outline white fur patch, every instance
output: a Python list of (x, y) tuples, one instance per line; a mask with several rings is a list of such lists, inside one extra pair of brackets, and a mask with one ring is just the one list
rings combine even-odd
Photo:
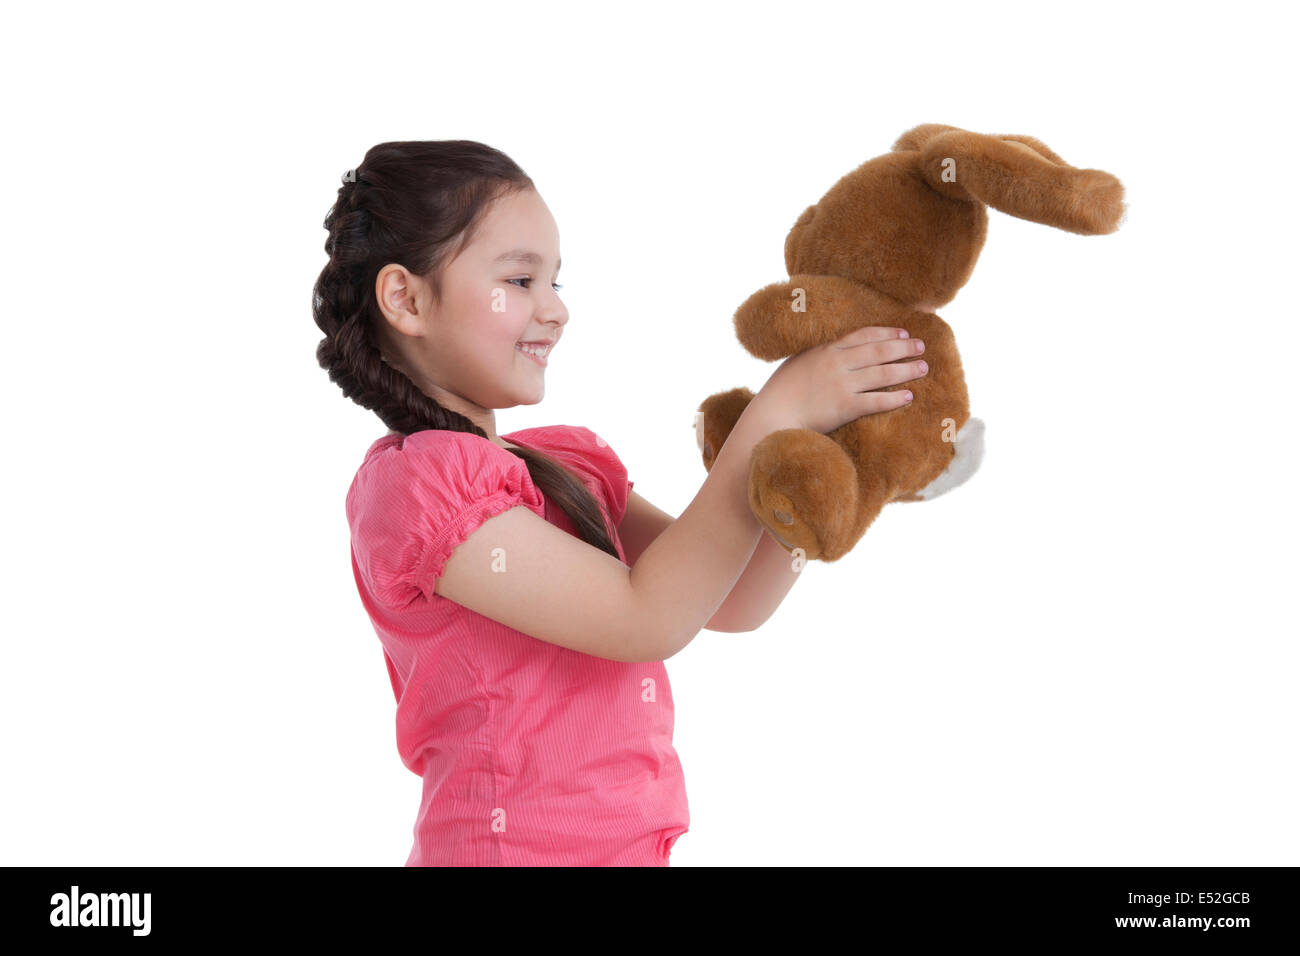
[(949, 466), (917, 495), (924, 500), (931, 500), (948, 492), (969, 480), (978, 469), (982, 461), (984, 450), (984, 421), (971, 416), (955, 436), (955, 456)]

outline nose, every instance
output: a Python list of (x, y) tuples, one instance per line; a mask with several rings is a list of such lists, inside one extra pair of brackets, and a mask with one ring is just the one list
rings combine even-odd
[(539, 314), (539, 320), (544, 323), (554, 325), (558, 333), (567, 322), (569, 317), (567, 309), (556, 293), (548, 305)]

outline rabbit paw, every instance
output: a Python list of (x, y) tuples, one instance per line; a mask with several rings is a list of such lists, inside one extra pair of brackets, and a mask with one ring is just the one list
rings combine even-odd
[(750, 506), (757, 519), (780, 544), (791, 552), (801, 548), (807, 560), (826, 557), (832, 560), (842, 555), (849, 545), (846, 539), (856, 513), (857, 491), (856, 468), (841, 446), (822, 434), (807, 429), (785, 429), (771, 433), (755, 446), (752, 454), (749, 493)]

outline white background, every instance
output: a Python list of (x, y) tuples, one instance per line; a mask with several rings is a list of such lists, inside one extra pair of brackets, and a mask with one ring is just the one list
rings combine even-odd
[(3, 199), (5, 496), (0, 864), (404, 864), (421, 787), (396, 756), (393, 699), (380, 648), (351, 579), (344, 495), (367, 446), (386, 430), (374, 414), (348, 401), (317, 364), (309, 290), (325, 259), (323, 221), (343, 174), (381, 140), (474, 138), (504, 150), (535, 179), (559, 226), (569, 324), (540, 405), (498, 411), (499, 432), (543, 424), (585, 424), (610, 441), (645, 497), (678, 515), (704, 480), (691, 423), (704, 396), (743, 384), (757, 390), (773, 369), (737, 344), (730, 316), (751, 291), (784, 278), (783, 241), (791, 222), (838, 178), (923, 121), (1039, 137), (1072, 164), (1112, 171), (1125, 183), (1130, 212), (1117, 234), (1085, 238), (991, 212), (987, 246), (970, 282), (941, 313), (957, 332), (974, 412), (988, 423), (986, 462), (971, 482), (934, 503), (890, 505), (847, 558), (810, 564), (778, 613), (755, 634), (702, 634), (669, 662), (692, 821), (672, 864), (1293, 865), (1297, 864), (1296, 385), (1294, 62), (1278, 4), (1234, 4), (1215, 13), (1186, 5), (876, 4), (761, 5), (369, 4), (15, 7), (2, 37), (7, 183)]

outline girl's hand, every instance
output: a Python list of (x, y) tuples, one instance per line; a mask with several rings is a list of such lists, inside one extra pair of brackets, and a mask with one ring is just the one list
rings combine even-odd
[[(904, 330), (890, 327), (865, 327), (855, 330), (837, 341), (812, 348), (786, 359), (773, 373), (751, 404), (761, 403), (779, 410), (778, 414), (794, 417), (799, 425), (824, 434), (861, 417), (903, 406), (912, 399), (907, 390), (877, 391), (882, 388), (919, 378), (927, 373), (927, 365), (917, 357), (925, 349), (922, 340), (900, 337)], [(916, 361), (897, 362), (906, 358)]]

